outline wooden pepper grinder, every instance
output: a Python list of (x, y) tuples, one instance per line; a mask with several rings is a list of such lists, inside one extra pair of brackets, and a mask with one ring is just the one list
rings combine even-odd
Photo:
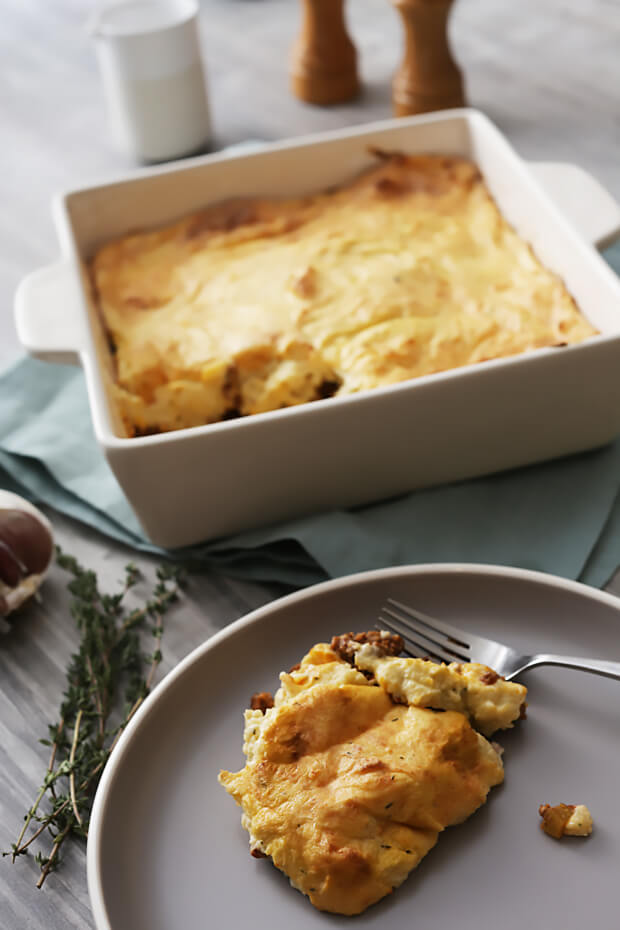
[(405, 31), (405, 53), (403, 61), (392, 82), (392, 96), (395, 115), (400, 116), (462, 106), (465, 102), (462, 75), (452, 56), (447, 34), (448, 18), (454, 0), (391, 0), (402, 19)]
[(358, 93), (360, 86), (357, 69), (357, 51), (347, 32), (344, 15), (344, 0), (303, 0), (303, 15), (301, 32), (292, 50), (290, 75), (293, 94), (306, 102), (321, 105), (335, 104), (349, 100)]

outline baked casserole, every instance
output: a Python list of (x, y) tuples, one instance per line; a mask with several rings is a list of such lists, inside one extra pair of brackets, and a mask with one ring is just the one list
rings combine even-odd
[(481, 734), (509, 727), (524, 714), (526, 687), (503, 679), (484, 666), (445, 665), (396, 656), (403, 646), (401, 637), (374, 631), (367, 634), (348, 634), (314, 646), (295, 669), (280, 675), (281, 686), (273, 698), (265, 692), (255, 696), (245, 715), (244, 746), (246, 764), (240, 772), (221, 771), (219, 781), (242, 808), (242, 824), (249, 834), (250, 850), (255, 857), (267, 857), (317, 909), (347, 915), (358, 914), (397, 888), (437, 841), (444, 828), (462, 822), (484, 803), (490, 789), (504, 780), (500, 749)]
[(313, 195), (286, 199), (258, 198), (221, 202), (160, 229), (128, 235), (101, 248), (91, 261), (91, 279), (115, 360), (114, 398), (129, 436), (174, 430), (362, 391), (487, 360), (583, 341), (597, 332), (579, 310), (560, 278), (542, 266), (530, 247), (502, 217), (475, 165), (465, 158), (375, 151), (376, 164), (348, 184)]

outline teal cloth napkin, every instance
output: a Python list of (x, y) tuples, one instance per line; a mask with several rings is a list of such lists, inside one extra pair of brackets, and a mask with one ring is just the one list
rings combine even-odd
[[(500, 564), (535, 569), (602, 587), (620, 565), (620, 440), (595, 451), (479, 479), (423, 490), (389, 501), (351, 510), (324, 513), (168, 553), (154, 546), (145, 537), (129, 505), (94, 440), (82, 369), (23, 358), (0, 376), (0, 485), (59, 511), (136, 550), (192, 561), (229, 575), (259, 581), (274, 581), (298, 587), (346, 574), (393, 565), (441, 561)], [(620, 246), (620, 242), (603, 253), (611, 265), (620, 273)]]

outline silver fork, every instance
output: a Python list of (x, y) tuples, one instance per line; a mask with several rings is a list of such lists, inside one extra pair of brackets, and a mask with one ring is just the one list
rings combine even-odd
[(443, 662), (464, 662), (475, 661), (488, 666), (509, 680), (531, 667), (545, 665), (553, 665), (579, 669), (607, 677), (620, 679), (620, 663), (596, 659), (550, 654), (527, 655), (499, 642), (463, 631), (447, 623), (400, 602), (390, 598), (381, 610), (377, 627), (402, 636), (408, 653), (416, 657), (427, 656)]

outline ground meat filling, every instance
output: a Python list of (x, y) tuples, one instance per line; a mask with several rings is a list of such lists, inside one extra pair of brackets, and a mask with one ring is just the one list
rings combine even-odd
[(266, 691), (262, 692), (258, 692), (253, 694), (251, 698), (250, 707), (253, 710), (260, 710), (264, 714), (266, 710), (274, 706), (274, 699), (271, 693)]
[(345, 661), (353, 665), (356, 651), (361, 645), (368, 643), (379, 648), (387, 656), (398, 656), (404, 649), (404, 639), (399, 635), (376, 630), (356, 634), (348, 633), (333, 637), (330, 644), (332, 649)]

